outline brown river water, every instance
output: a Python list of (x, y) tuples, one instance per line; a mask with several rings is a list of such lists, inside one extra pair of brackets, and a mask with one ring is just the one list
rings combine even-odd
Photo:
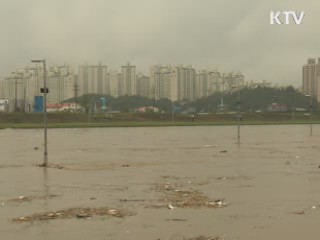
[[(241, 145), (236, 144), (236, 126), (184, 127), (110, 128), (75, 129), (49, 129), (48, 134), (49, 143), (48, 147), (50, 168), (33, 166), (43, 161), (43, 133), (41, 129), (33, 130), (0, 129), (0, 239), (7, 240), (15, 239), (34, 240), (124, 239), (137, 240), (174, 240), (207, 239), (217, 236), (224, 240), (320, 239), (320, 126), (313, 126), (313, 136), (309, 135), (309, 125), (285, 125), (281, 126), (241, 126)], [(94, 215), (87, 217), (76, 215), (65, 218), (51, 219), (50, 212), (67, 210), (73, 208), (104, 208), (133, 213), (120, 217), (105, 215)], [(35, 214), (46, 214), (50, 219), (40, 220), (32, 219)], [(212, 201), (226, 203), (222, 207), (208, 207)], [(29, 215), (30, 221), (14, 221), (15, 218), (25, 220)], [(209, 238), (195, 238), (202, 235)], [(194, 195), (193, 203), (189, 198)]]

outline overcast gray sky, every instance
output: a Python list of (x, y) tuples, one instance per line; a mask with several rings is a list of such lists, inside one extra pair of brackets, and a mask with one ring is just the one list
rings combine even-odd
[[(16, 0), (1, 0), (0, 5), (0, 23), (1, 35), (0, 53), (0, 76), (4, 77), (16, 68), (25, 66), (33, 58), (46, 58), (49, 64), (69, 63), (74, 65), (101, 62), (114, 68), (129, 61), (137, 66), (137, 70), (148, 74), (148, 66), (155, 64), (191, 64), (198, 68), (202, 66), (218, 69), (222, 71), (242, 71), (248, 80), (267, 80), (273, 83), (301, 85), (301, 68), (307, 58), (320, 56), (320, 36), (319, 32), (320, 14), (320, 2), (313, 0), (161, 0)], [(302, 25), (269, 25), (269, 15), (271, 10), (286, 10), (305, 11), (305, 17)]]

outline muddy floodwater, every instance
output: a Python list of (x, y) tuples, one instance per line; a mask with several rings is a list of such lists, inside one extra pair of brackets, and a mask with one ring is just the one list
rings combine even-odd
[(20, 130), (10, 129), (0, 130), (0, 238), (6, 240), (16, 239), (33, 240), (125, 239), (136, 240), (189, 240), (196, 239), (255, 240), (286, 239), (290, 240), (313, 239), (320, 239), (320, 127), (313, 126), (313, 136), (309, 135), (309, 125), (286, 125), (282, 126), (241, 126), (241, 145), (236, 144), (236, 126), (131, 128), (59, 129), (49, 129), (48, 134), (49, 143), (48, 147), (50, 168), (37, 167), (43, 160), (43, 133), (41, 129), (33, 130)]

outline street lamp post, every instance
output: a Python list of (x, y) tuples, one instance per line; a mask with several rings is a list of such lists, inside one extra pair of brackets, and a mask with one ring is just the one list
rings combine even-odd
[(44, 96), (43, 107), (43, 112), (44, 130), (44, 158), (43, 167), (47, 167), (48, 165), (48, 159), (47, 140), (47, 92), (48, 94), (47, 85), (47, 81), (46, 64), (46, 60), (44, 59), (40, 60), (31, 60), (32, 63), (42, 63), (43, 65), (43, 76), (44, 80), (43, 85), (43, 92)]
[(312, 118), (313, 108), (312, 95), (305, 95), (305, 96), (310, 98), (309, 102), (310, 106), (309, 104), (309, 109), (310, 125), (310, 136), (314, 135), (313, 134)]
[(171, 120), (173, 124), (174, 122), (174, 111), (175, 109), (174, 102), (172, 99), (171, 102), (172, 100), (171, 105), (172, 110), (171, 115), (172, 113)]
[(292, 112), (292, 120), (294, 121), (295, 120), (295, 116), (296, 106), (295, 107), (296, 103), (296, 90), (294, 90), (293, 97), (293, 103), (291, 108)]
[(237, 134), (237, 142), (239, 145), (240, 141), (240, 89), (238, 89), (237, 98), (237, 119), (238, 117), (237, 121), (238, 119)]
[(240, 103), (241, 105), (240, 98), (240, 90), (239, 86), (235, 86), (231, 88), (235, 88), (237, 91), (237, 143), (240, 144), (240, 119), (241, 121), (240, 117), (241, 119), (240, 114)]

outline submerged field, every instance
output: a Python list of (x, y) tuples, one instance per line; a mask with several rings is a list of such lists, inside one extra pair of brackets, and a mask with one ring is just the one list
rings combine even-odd
[(2, 238), (7, 240), (16, 239), (36, 240), (45, 239), (77, 239), (182, 240), (237, 240), (258, 239), (262, 240), (277, 239), (317, 239), (320, 233), (318, 225), (320, 214), (320, 184), (319, 155), (320, 129), (318, 125), (314, 126), (314, 135), (309, 137), (309, 127), (301, 125), (261, 126), (242, 126), (240, 145), (236, 144), (236, 128), (232, 126), (223, 126), (123, 128), (50, 129), (48, 133), (49, 147), (49, 168), (36, 167), (43, 162), (43, 135), (41, 129), (4, 129), (0, 131), (1, 146), (0, 173), (0, 230)]

